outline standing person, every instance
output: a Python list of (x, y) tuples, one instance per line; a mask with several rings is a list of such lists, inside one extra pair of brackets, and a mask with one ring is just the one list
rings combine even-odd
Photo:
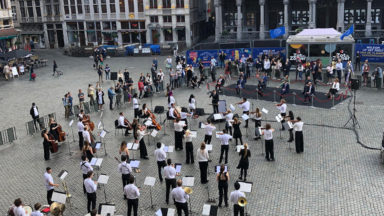
[(236, 142), (236, 147), (238, 144), (238, 139), (240, 140), (240, 144), (243, 145), (241, 129), (240, 128), (241, 121), (236, 117), (235, 117), (232, 123), (232, 126), (234, 130), (233, 137), (234, 138)]
[(266, 72), (269, 78), (270, 76), (271, 78), (271, 63), (268, 57), (265, 57), (265, 58), (263, 62), (263, 68), (264, 72)]
[(344, 73), (345, 79), (345, 83), (348, 84), (351, 77), (352, 76), (354, 75), (354, 71), (353, 66), (351, 60), (348, 60), (345, 68), (345, 75)]
[(82, 121), (83, 121), (83, 118), (79, 117), (79, 119), (77, 125), (78, 130), (79, 142), (79, 149), (82, 150), (84, 142), (83, 131), (84, 133), (84, 125)]
[(311, 99), (311, 98), (315, 93), (315, 86), (312, 85), (312, 82), (308, 82), (304, 88), (304, 93), (303, 91), (304, 97), (304, 103), (309, 103)]
[(177, 117), (174, 123), (175, 137), (175, 149), (178, 150), (183, 150), (183, 146), (182, 141), (184, 130), (185, 123), (180, 121), (180, 118)]
[[(23, 204), (20, 198), (19, 198), (14, 201), (14, 206), (12, 210), (10, 211), (12, 212), (14, 216), (26, 216), (25, 210), (23, 208)], [(11, 213), (10, 215), (12, 215)]]
[(296, 151), (298, 154), (303, 152), (304, 150), (304, 146), (303, 131), (302, 133), (303, 128), (303, 124), (305, 124), (301, 121), (301, 117), (297, 117), (296, 120), (291, 121), (293, 124), (294, 122), (293, 128), (295, 131), (295, 143)]
[(216, 80), (215, 75), (216, 77), (216, 68), (215, 70), (216, 64), (216, 59), (213, 57), (211, 57), (210, 67), (210, 71), (212, 80), (212, 82), (215, 82)]
[(190, 130), (186, 130), (184, 137), (185, 138), (186, 148), (186, 164), (190, 164), (188, 163), (194, 164), (193, 146), (192, 140), (192, 136)]
[(355, 58), (355, 71), (357, 71), (357, 69), (360, 73), (361, 69), (361, 60), (360, 53), (358, 50)]
[(255, 113), (254, 111), (255, 117), (255, 136), (254, 140), (256, 140), (260, 139), (259, 127), (261, 127), (262, 114), (259, 109), (260, 108), (256, 108)]
[[(284, 77), (288, 75), (289, 76), (290, 69), (292, 64), (291, 63), (288, 58), (287, 58), (285, 63), (283, 67), (283, 75)], [(296, 81), (297, 79), (297, 72), (296, 74)]]
[(51, 76), (54, 76), (57, 70), (57, 66), (58, 67), (56, 62), (54, 59), (53, 64), (53, 75)]
[[(293, 132), (293, 128), (290, 128), (288, 129), (289, 133), (289, 138), (288, 142), (290, 142), (294, 141)], [(289, 120), (287, 121), (293, 121), (294, 119), (294, 115), (292, 111), (289, 111), (288, 114), (288, 116), (284, 117)]]
[(196, 159), (199, 163), (200, 172), (200, 176), (201, 184), (205, 184), (208, 183), (207, 177), (207, 173), (209, 156), (207, 149), (206, 151), (206, 146), (204, 142), (202, 142), (200, 147), (197, 151), (197, 154)]
[(84, 102), (85, 98), (84, 94), (80, 88), (79, 90), (78, 97), (79, 101), (79, 105), (80, 109), (83, 109), (84, 105)]
[(233, 114), (232, 112), (229, 108), (226, 113), (224, 113), (226, 121), (225, 128), (229, 133), (232, 137), (232, 130)]
[(244, 145), (244, 149), (241, 149), (240, 154), (239, 152), (240, 160), (237, 168), (240, 169), (240, 174), (239, 179), (242, 180), (243, 178), (243, 172), (244, 174), (244, 181), (247, 181), (247, 171), (249, 167), (249, 159), (247, 158), (251, 157), (251, 153), (248, 149), (248, 145), (246, 142)]
[(189, 195), (187, 194), (186, 193), (182, 187), (182, 180), (179, 179), (177, 182), (177, 187), (172, 190), (171, 195), (171, 196), (173, 200), (174, 198), (177, 211), (178, 216), (180, 216), (182, 215), (182, 211), (184, 211), (184, 215), (187, 216), (188, 216), (189, 212), (188, 211), (188, 205), (187, 200), (189, 199)]
[(285, 119), (287, 107), (285, 99), (281, 99), (280, 103), (278, 104), (276, 104), (277, 109), (280, 111), (280, 115), (282, 116), (283, 120), (281, 121), (282, 129), (284, 132), (285, 128), (283, 124), (285, 123), (285, 120), (283, 119)]
[(219, 96), (216, 91), (217, 90), (213, 90), (210, 95), (210, 99), (211, 97), (212, 99), (213, 113), (215, 114), (219, 112), (218, 107), (219, 100)]
[(99, 65), (97, 72), (98, 74), (99, 79), (99, 83), (103, 83), (103, 77), (102, 79), (103, 75), (102, 77), (103, 71), (102, 65)]
[[(243, 101), (236, 104), (239, 104), (240, 108), (242, 108), (243, 112), (243, 114), (249, 115), (250, 103), (245, 97), (243, 97)], [(248, 126), (248, 120), (250, 119), (245, 120), (246, 123), (245, 128), (249, 127)]]
[(217, 174), (216, 179), (218, 183), (219, 197), (219, 202), (218, 207), (221, 207), (223, 199), (224, 197), (225, 207), (228, 207), (228, 188), (229, 176), (228, 172), (225, 171), (225, 167), (224, 164), (221, 164), (220, 168), (220, 172)]
[(128, 161), (130, 157), (129, 158), (129, 154), (130, 156), (129, 151), (127, 146), (127, 142), (126, 141), (122, 141), (121, 146), (120, 144), (119, 155), (125, 155), (127, 159)]
[(262, 136), (263, 134), (265, 142), (266, 156), (266, 160), (269, 161), (275, 161), (274, 156), (274, 147), (273, 136), (273, 132), (275, 131), (271, 126), (270, 124), (266, 124), (265, 128), (266, 129), (262, 131)]
[(204, 143), (209, 144), (211, 143), (212, 136), (212, 132), (217, 128), (213, 125), (212, 124), (210, 120), (209, 121), (208, 119), (207, 124), (205, 124), (205, 132)]
[(157, 71), (157, 77), (159, 78), (157, 78), (159, 85), (159, 91), (164, 91), (164, 74), (162, 70), (163, 69), (159, 69), (158, 73)]
[[(342, 72), (343, 70), (343, 64), (341, 60), (342, 59), (338, 59), (337, 63), (336, 64), (336, 68), (337, 76), (341, 83)], [(316, 82), (315, 83), (316, 85)]]
[(226, 57), (226, 53), (225, 55), (224, 51), (221, 51), (219, 55), (219, 67), (224, 68), (224, 64), (225, 66), (224, 62)]
[(51, 142), (55, 142), (55, 140), (54, 139), (50, 139), (48, 134), (48, 130), (47, 129), (43, 129), (41, 133), (41, 134), (43, 138), (44, 157), (45, 161), (50, 160), (50, 154)]
[[(96, 200), (97, 198), (96, 193), (98, 181), (93, 181), (92, 179), (94, 175), (94, 173), (93, 171), (89, 171), (87, 174), (87, 178), (84, 180), (84, 184), (86, 189), (87, 195), (87, 209), (88, 213), (92, 212), (90, 211), (96, 208)], [(92, 208), (91, 210), (91, 206), (92, 204)]]
[(220, 156), (219, 163), (221, 163), (223, 158), (224, 152), (225, 154), (225, 164), (229, 163), (228, 162), (228, 158), (229, 142), (232, 138), (232, 136), (228, 134), (226, 133), (228, 133), (226, 129), (225, 130), (224, 128), (223, 133), (218, 133), (221, 144), (221, 152)]
[(240, 216), (244, 216), (244, 207), (238, 205), (238, 200), (241, 198), (245, 198), (245, 194), (244, 193), (240, 191), (240, 186), (239, 182), (235, 182), (234, 185), (235, 191), (231, 192), (230, 196), (230, 200), (233, 204), (234, 216), (238, 216), (240, 213)]
[(171, 159), (167, 159), (167, 165), (164, 169), (164, 174), (166, 185), (166, 200), (167, 206), (169, 203), (169, 196), (170, 188), (171, 186), (173, 190), (176, 186), (176, 171), (173, 164)]
[(39, 120), (39, 115), (38, 108), (35, 103), (32, 103), (32, 106), (30, 110), (30, 114), (33, 120), (34, 125), (36, 130), (38, 130), (37, 125), (36, 127), (36, 122), (38, 122), (41, 130), (41, 124)]
[(50, 206), (53, 203), (52, 200), (51, 200), (54, 189), (54, 187), (59, 187), (59, 184), (54, 184), (53, 178), (51, 174), (52, 172), (52, 170), (49, 166), (48, 168), (47, 166), (46, 171), (44, 174), (44, 179), (45, 185), (47, 192), (47, 201)]
[(140, 116), (139, 109), (139, 102), (137, 98), (138, 97), (136, 92), (133, 96), (133, 103), (132, 101), (134, 112), (134, 118), (138, 118)]
[(382, 84), (383, 80), (383, 70), (379, 65), (375, 70), (376, 86), (377, 89), (381, 89)]
[[(362, 73), (364, 84), (364, 86), (367, 86), (367, 82), (370, 69), (368, 62), (368, 60), (367, 58), (364, 62), (364, 63), (362, 67)], [(340, 82), (340, 79), (339, 80)]]
[(196, 103), (195, 96), (192, 94), (191, 94), (188, 101), (189, 102), (189, 106), (190, 112), (195, 113), (196, 109)]
[(104, 110), (103, 109), (104, 101), (104, 93), (101, 88), (99, 88), (97, 94), (97, 99), (99, 110), (100, 111)]
[(87, 155), (85, 156), (87, 157), (90, 162), (94, 156), (93, 153), (94, 153), (92, 147), (91, 147), (89, 142), (88, 141), (84, 141), (83, 154), (83, 155)]
[(158, 169), (158, 173), (160, 182), (162, 183), (163, 181), (162, 172), (161, 174), (161, 169), (165, 167), (166, 165), (166, 154), (162, 147), (162, 144), (159, 142), (157, 142), (156, 146), (157, 148), (154, 153), (155, 158), (156, 158)]
[(108, 64), (107, 63), (104, 70), (105, 72), (105, 79), (108, 80), (110, 79), (110, 72), (111, 70)]
[(144, 136), (150, 134), (146, 132), (146, 126), (142, 126), (140, 127), (139, 127), (137, 131), (138, 135), (138, 139), (140, 146), (139, 144), (140, 152), (140, 158), (145, 159), (149, 159), (148, 157), (147, 150), (144, 140)]
[[(122, 179), (123, 189), (125, 189), (125, 187), (128, 183), (132, 172), (132, 169), (129, 163), (127, 163), (127, 156), (125, 155), (121, 155), (121, 162), (118, 166), (118, 170), (122, 175)], [(124, 194), (124, 199), (127, 199), (125, 192)]]
[(110, 110), (113, 110), (113, 99), (116, 94), (113, 90), (113, 87), (110, 87), (108, 90), (108, 96), (110, 103), (110, 107), (109, 105)]
[(134, 184), (135, 177), (131, 176), (129, 178), (129, 184), (124, 187), (124, 196), (128, 198), (127, 203), (128, 207), (127, 216), (129, 216), (131, 215), (132, 207), (133, 209), (133, 215), (136, 216), (138, 215), (138, 208), (140, 193), (138, 188)]
[(85, 195), (86, 191), (85, 186), (84, 184), (84, 181), (87, 177), (87, 175), (89, 171), (93, 171), (93, 167), (90, 164), (86, 156), (84, 155), (81, 156), (82, 161), (80, 163), (80, 168), (82, 172), (83, 178), (83, 191)]
[(92, 84), (89, 84), (88, 87), (87, 91), (89, 99), (90, 99), (90, 105), (93, 106), (95, 105), (95, 97), (94, 99), (95, 95), (95, 90)]

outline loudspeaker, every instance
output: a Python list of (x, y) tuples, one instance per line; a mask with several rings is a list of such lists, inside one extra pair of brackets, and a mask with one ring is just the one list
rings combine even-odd
[(110, 75), (111, 80), (112, 80), (116, 81), (117, 79), (117, 72), (111, 72), (111, 77)]
[(202, 108), (196, 108), (196, 115), (201, 116), (205, 115), (204, 109)]
[(351, 89), (354, 90), (358, 90), (360, 87), (360, 80), (356, 79), (351, 79)]
[(164, 111), (164, 106), (156, 106), (154, 110), (154, 113), (158, 114), (162, 114)]

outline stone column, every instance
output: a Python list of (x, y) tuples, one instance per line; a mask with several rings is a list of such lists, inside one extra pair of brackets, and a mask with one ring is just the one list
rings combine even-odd
[(221, 36), (220, 27), (222, 24), (222, 19), (220, 17), (220, 11), (219, 7), (221, 7), (221, 3), (220, 0), (216, 0), (214, 1), (215, 11), (215, 41), (217, 42), (219, 41)]
[(163, 20), (163, 16), (159, 16), (159, 22), (160, 28), (158, 30), (160, 34), (160, 41), (159, 39), (160, 44), (164, 44), (165, 39), (164, 37), (164, 33), (163, 29), (164, 30), (163, 28), (164, 24)]
[(316, 4), (317, 0), (308, 0), (309, 6), (309, 28), (316, 28)]
[(260, 30), (260, 36), (259, 34), (260, 39), (265, 39), (265, 21), (264, 12), (265, 0), (259, 0), (260, 12), (260, 27), (259, 32)]
[(344, 10), (345, 0), (338, 0), (338, 6), (337, 23), (337, 30), (341, 32), (345, 31), (344, 30)]
[(45, 23), (43, 23), (44, 39), (45, 42), (44, 43), (46, 49), (49, 49), (50, 47), (49, 39), (47, 29), (47, 24)]
[(122, 38), (121, 27), (121, 23), (120, 21), (116, 21), (116, 27), (118, 38), (118, 46), (122, 46), (123, 45)]
[(242, 36), (242, 18), (243, 16), (241, 8), (242, 4), (242, 0), (236, 0), (237, 10), (237, 15), (238, 13), (237, 20), (237, 40), (241, 40)]
[(138, 17), (138, 0), (134, 0), (134, 11), (135, 19), (139, 18)]
[(289, 33), (289, 16), (288, 12), (289, 0), (285, 0), (283, 1), (284, 5), (284, 21), (285, 33), (286, 31), (285, 36), (286, 37), (288, 37)]
[[(84, 33), (85, 41), (85, 45), (88, 46), (89, 41), (88, 43), (87, 29), (86, 21), (83, 22), (84, 28)], [(84, 8), (83, 11), (84, 13)]]
[(190, 48), (192, 44), (191, 35), (192, 33), (190, 19), (190, 15), (188, 14), (189, 15), (185, 15), (185, 32), (186, 44), (187, 48)]
[(64, 47), (67, 47), (71, 45), (67, 43), (69, 43), (68, 40), (68, 36), (66, 22), (64, 21), (63, 20), (62, 25), (63, 37), (64, 43)]
[(372, 23), (371, 25), (372, 21), (372, 1), (374, 0), (367, 0), (367, 12), (366, 23), (366, 27), (365, 36), (368, 37), (372, 36)]

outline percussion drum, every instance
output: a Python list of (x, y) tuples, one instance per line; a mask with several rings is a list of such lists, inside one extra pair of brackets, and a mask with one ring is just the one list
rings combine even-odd
[(31, 206), (28, 205), (24, 205), (23, 208), (25, 212), (26, 216), (30, 216), (31, 215), (33, 210)]

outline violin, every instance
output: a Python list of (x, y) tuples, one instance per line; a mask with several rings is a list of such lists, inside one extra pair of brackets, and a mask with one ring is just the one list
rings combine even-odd
[(148, 109), (148, 112), (150, 117), (152, 121), (152, 124), (157, 128), (155, 129), (159, 131), (160, 130), (161, 130), (162, 127), (161, 126), (156, 120), (156, 116)]
[(58, 140), (60, 142), (64, 142), (65, 140), (66, 133), (63, 131), (61, 125), (58, 125), (57, 129), (58, 135), (59, 133)]

